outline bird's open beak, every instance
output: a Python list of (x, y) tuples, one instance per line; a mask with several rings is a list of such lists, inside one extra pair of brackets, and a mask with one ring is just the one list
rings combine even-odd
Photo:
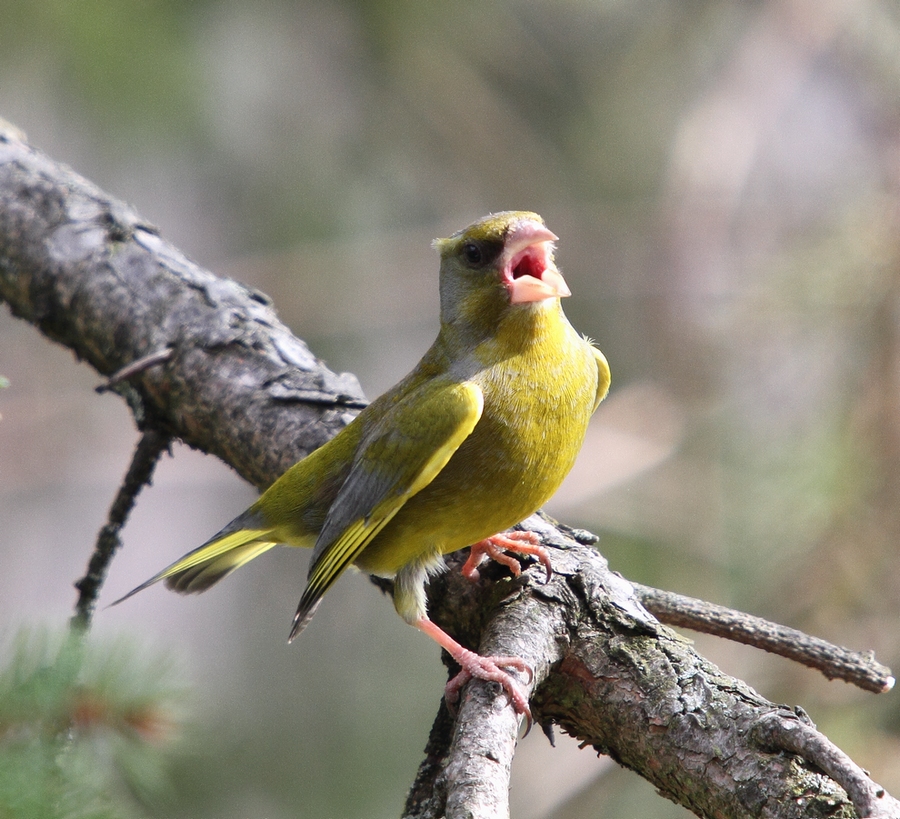
[(553, 260), (554, 243), (558, 238), (542, 224), (534, 220), (525, 220), (518, 223), (506, 238), (503, 262), (503, 279), (509, 291), (511, 303), (525, 303), (570, 296), (571, 292)]

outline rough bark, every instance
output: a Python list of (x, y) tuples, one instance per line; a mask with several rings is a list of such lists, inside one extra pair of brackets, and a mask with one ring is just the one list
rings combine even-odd
[(48, 337), (64, 345), (108, 378), (151, 355), (160, 354), (161, 362), (141, 369), (112, 387), (128, 399), (140, 427), (153, 426), (225, 461), (258, 488), (269, 484), (291, 464), (332, 437), (348, 420), (348, 409), (365, 404), (356, 377), (331, 373), (278, 319), (268, 297), (234, 281), (218, 277), (188, 259), (127, 205), (111, 198), (72, 171), (57, 164), (7, 133), (0, 141), (0, 294), (15, 315), (34, 324)]
[[(227, 462), (256, 487), (267, 485), (288, 465), (336, 433), (363, 400), (355, 378), (330, 372), (279, 322), (267, 298), (235, 282), (222, 279), (190, 262), (133, 212), (69, 170), (49, 160), (9, 131), (0, 134), (0, 296), (12, 311), (95, 367), (128, 400), (140, 427), (178, 438)], [(452, 570), (434, 580), (429, 591), (433, 617), (464, 642), (487, 654), (522, 655), (534, 668), (532, 708), (537, 722), (548, 731), (554, 724), (647, 778), (667, 797), (706, 817), (827, 817), (900, 816), (899, 806), (813, 727), (802, 711), (770, 703), (740, 681), (724, 675), (642, 607), (632, 585), (611, 571), (586, 537), (535, 515), (525, 523), (551, 548), (555, 575), (546, 583), (540, 568), (513, 579), (499, 566), (483, 572), (483, 582), (473, 586)], [(519, 724), (502, 696), (488, 684), (469, 684), (454, 722), (442, 706), (405, 811), (408, 817), (501, 817), (508, 814), (506, 787)]]

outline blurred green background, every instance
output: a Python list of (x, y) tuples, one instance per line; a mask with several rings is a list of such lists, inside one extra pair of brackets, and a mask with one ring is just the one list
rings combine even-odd
[[(900, 665), (900, 266), (897, 199), (900, 164), (900, 12), (894, 0), (569, 0), (250, 2), (152, 0), (6, 1), (0, 31), (0, 114), (26, 131), (34, 144), (134, 206), (195, 261), (272, 294), (283, 320), (335, 369), (356, 372), (371, 398), (402, 376), (426, 348), (437, 328), (436, 259), (428, 243), (495, 209), (536, 209), (561, 238), (557, 257), (575, 295), (564, 305), (575, 326), (598, 341), (613, 369), (613, 392), (597, 413), (581, 461), (549, 511), (602, 534), (600, 549), (626, 577), (752, 611)], [(359, 575), (342, 580), (302, 639), (289, 648), (285, 638), (305, 575), (306, 554), (285, 550), (267, 555), (203, 597), (180, 598), (157, 587), (96, 617), (97, 635), (131, 634), (180, 658), (193, 688), (191, 715), (168, 770), (174, 791), (154, 815), (195, 819), (397, 816), (417, 765), (445, 679), (435, 646), (400, 621), (387, 601)], [(11, 384), (0, 392), (0, 624), (63, 624), (73, 609), (74, 590), (137, 436), (124, 403), (93, 392), (98, 375), (0, 309), (0, 372)], [(254, 493), (222, 464), (181, 447), (164, 461), (129, 526), (100, 603), (109, 602), (208, 537), (250, 501)], [(699, 650), (773, 700), (802, 705), (819, 726), (895, 795), (900, 793), (899, 694), (874, 696), (749, 648), (698, 637)], [(643, 782), (561, 736), (556, 750), (536, 731), (519, 746), (512, 791), (514, 817), (686, 816)]]

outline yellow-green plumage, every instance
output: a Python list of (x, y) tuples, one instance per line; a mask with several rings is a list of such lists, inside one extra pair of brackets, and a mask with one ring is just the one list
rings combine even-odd
[(609, 371), (603, 355), (572, 328), (562, 312), (559, 296), (569, 294), (552, 258), (552, 236), (537, 215), (523, 211), (494, 214), (435, 244), (440, 253), (441, 330), (434, 344), (406, 378), (371, 404), (334, 439), (289, 469), (244, 513), (218, 535), (134, 591), (160, 580), (181, 593), (202, 590), (276, 543), (315, 547), (308, 582), (295, 622), (294, 634), (307, 623), (323, 594), (351, 562), (369, 573), (395, 578), (395, 604), (402, 617), (413, 623), (426, 616), (423, 587), (427, 572), (440, 565), (440, 556), (504, 531), (535, 511), (552, 495), (570, 469), (581, 446), (589, 418), (608, 390)]

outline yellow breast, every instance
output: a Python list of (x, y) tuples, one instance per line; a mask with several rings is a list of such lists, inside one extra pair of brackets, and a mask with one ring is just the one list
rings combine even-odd
[[(356, 563), (365, 571), (390, 576), (408, 563), (439, 553), (450, 553), (511, 527), (535, 511), (550, 498), (570, 470), (582, 444), (587, 424), (596, 404), (600, 374), (592, 346), (572, 329), (556, 303), (545, 324), (527, 343), (507, 344), (502, 328), (478, 350), (470, 377), (484, 393), (484, 411), (473, 431), (431, 483), (407, 501), (403, 508), (367, 547)], [(505, 329), (514, 334), (519, 329), (514, 326)]]

